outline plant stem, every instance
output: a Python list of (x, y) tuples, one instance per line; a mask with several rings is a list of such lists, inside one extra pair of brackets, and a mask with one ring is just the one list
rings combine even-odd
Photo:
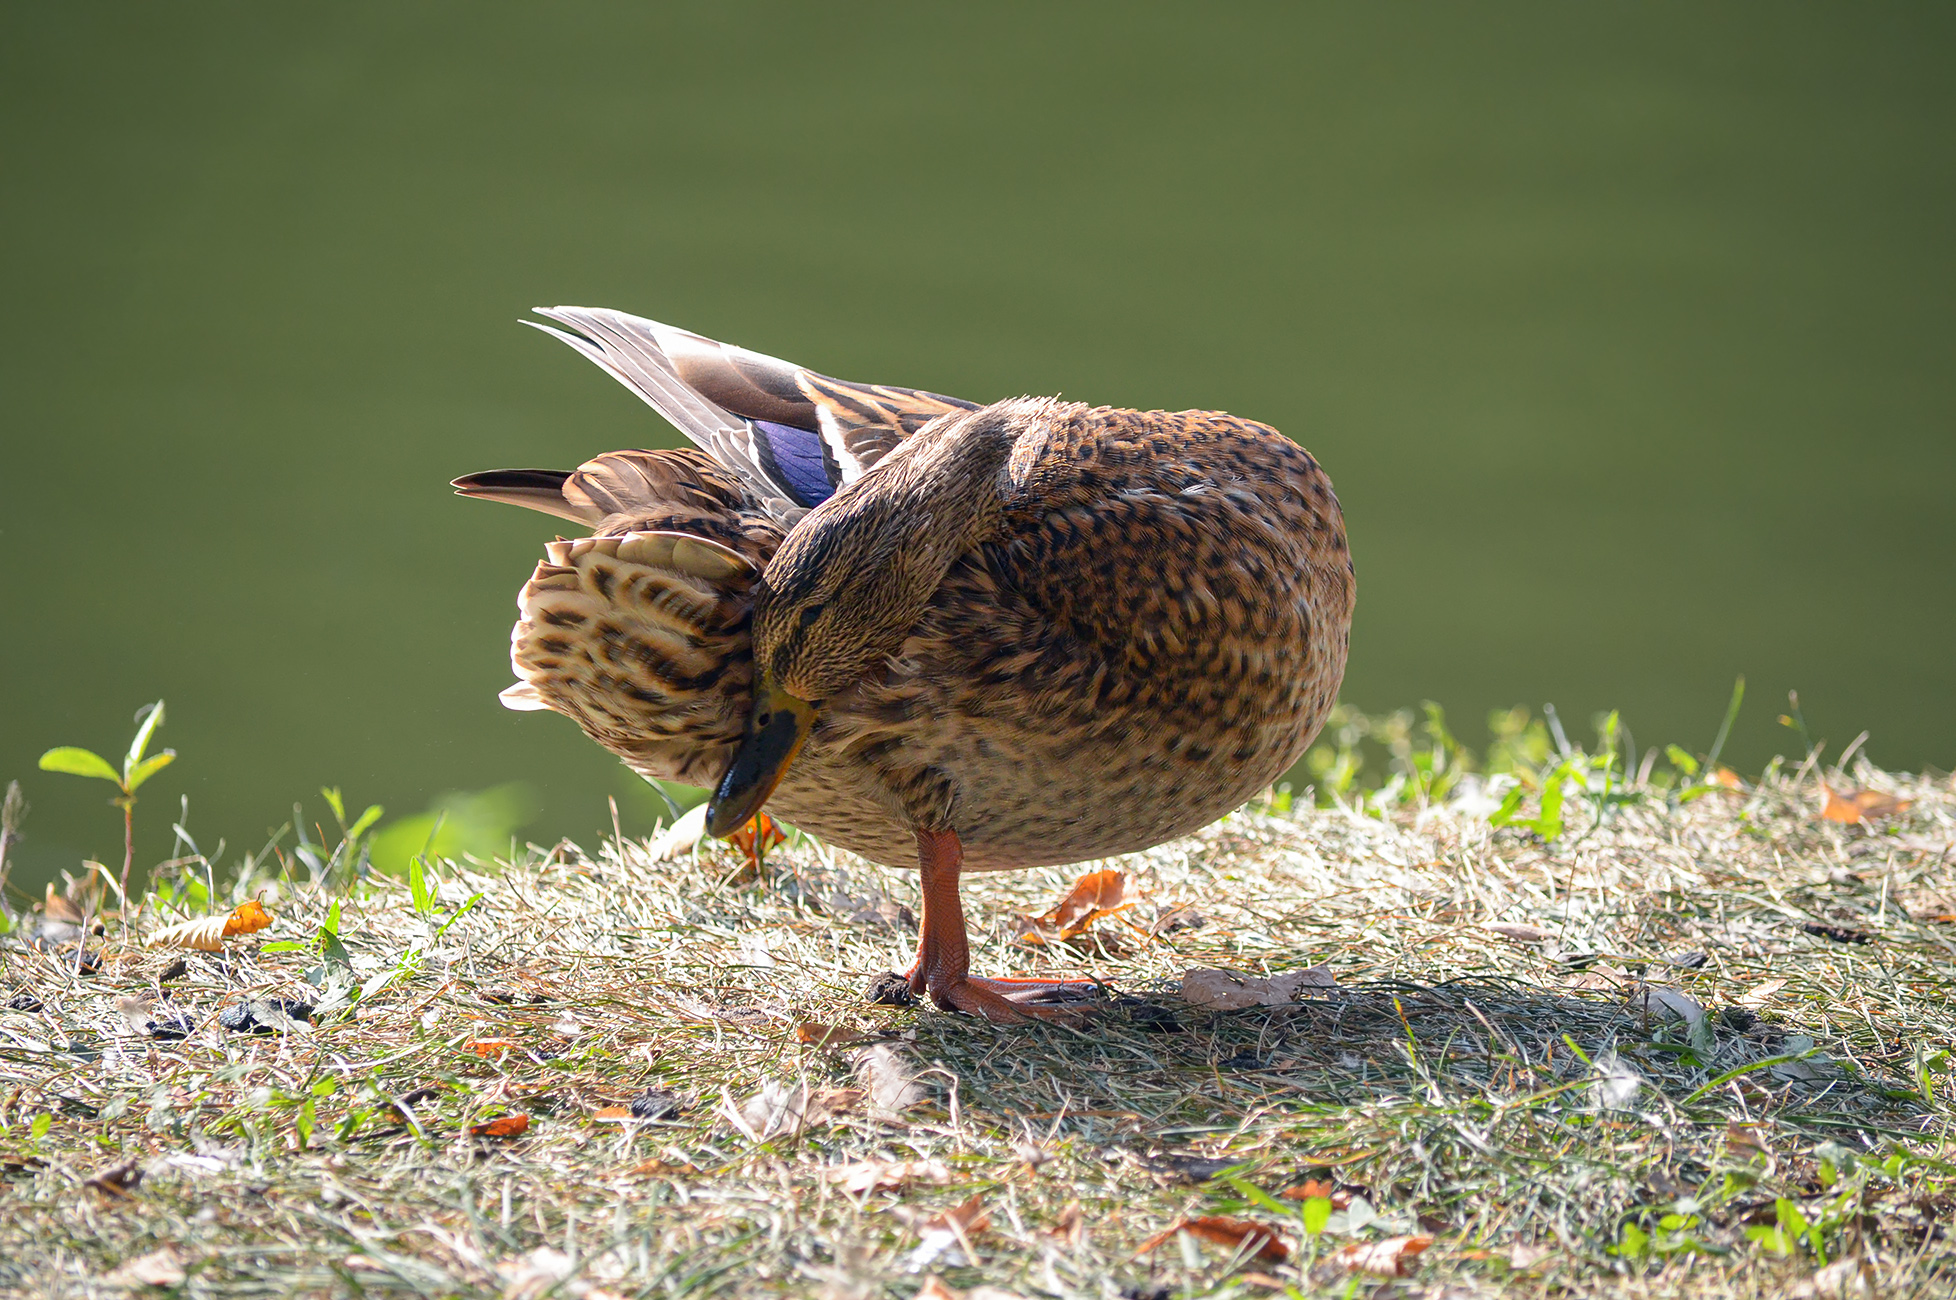
[(123, 928), (126, 935), (131, 923), (128, 892), (130, 875), (133, 862), (133, 797), (126, 797), (122, 804), (125, 815), (125, 860), (121, 877), (121, 911)]

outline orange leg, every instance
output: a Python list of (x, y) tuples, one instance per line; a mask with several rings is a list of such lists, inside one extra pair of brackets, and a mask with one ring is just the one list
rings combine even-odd
[(1097, 988), (1093, 981), (1076, 979), (984, 979), (969, 975), (969, 946), (959, 891), (962, 847), (954, 831), (917, 831), (922, 895), (922, 917), (918, 955), (906, 975), (912, 994), (928, 994), (939, 1008), (983, 1015), (997, 1023), (1018, 1023), (1030, 1018), (1078, 1021), (1080, 1006), (1040, 1002), (1042, 998)]

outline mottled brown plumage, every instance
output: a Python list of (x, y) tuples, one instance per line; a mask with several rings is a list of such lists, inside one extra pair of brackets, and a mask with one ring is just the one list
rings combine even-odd
[[(936, 395), (844, 383), (618, 313), (561, 308), (547, 314), (578, 331), (565, 337), (670, 416), (707, 451), (612, 452), (568, 475), (516, 470), (457, 480), (460, 491), (536, 507), (594, 526), (595, 537), (554, 544), (519, 598), (509, 704), (560, 711), (644, 775), (720, 786), (715, 814), (766, 798), (774, 815), (877, 861), (900, 866), (917, 854), (926, 874), (926, 938), (911, 980), (943, 1003), (1005, 1019), (1038, 1011), (1039, 992), (967, 979), (949, 936), (957, 870), (1046, 866), (1137, 850), (1196, 829), (1240, 804), (1297, 760), (1323, 721), (1342, 677), (1355, 586), (1338, 503), (1315, 460), (1269, 427), (1216, 412), (1141, 412), (1022, 397), (979, 407)], [(825, 481), (811, 478), (815, 442), (818, 438)]]

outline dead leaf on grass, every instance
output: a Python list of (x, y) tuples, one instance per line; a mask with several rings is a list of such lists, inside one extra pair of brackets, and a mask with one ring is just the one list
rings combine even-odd
[(1782, 977), (1765, 981), (1736, 999), (1738, 1004), (1749, 1008), (1756, 1009), (1765, 1004), (1775, 994), (1787, 985), (1788, 981)]
[(1522, 923), (1495, 921), (1483, 922), (1481, 929), (1522, 942), (1543, 942), (1557, 938), (1556, 932), (1539, 926)]
[(1283, 1264), (1289, 1257), (1289, 1249), (1269, 1226), (1254, 1221), (1223, 1216), (1204, 1216), (1187, 1219), (1149, 1238), (1134, 1252), (1137, 1256), (1149, 1254), (1180, 1231), (1235, 1253), (1246, 1252), (1248, 1257), (1270, 1264)]
[(256, 899), (241, 904), (230, 913), (191, 919), (168, 926), (151, 934), (145, 942), (148, 947), (174, 948), (210, 952), (222, 950), (224, 939), (247, 935), (270, 926), (273, 918)]
[(865, 1035), (845, 1027), (831, 1026), (816, 1022), (804, 1022), (796, 1026), (795, 1033), (796, 1041), (801, 1044), (827, 1048), (837, 1047), (861, 1040)]
[(129, 1160), (103, 1170), (85, 1180), (84, 1186), (112, 1197), (127, 1197), (142, 1181), (145, 1171), (138, 1160)]
[(505, 1038), (485, 1038), (470, 1041), (466, 1044), (467, 1050), (479, 1056), (487, 1057), (494, 1056), (511, 1051), (520, 1050), (521, 1045), (517, 1040)]
[(728, 842), (744, 857), (747, 871), (758, 874), (768, 849), (786, 842), (787, 837), (765, 812), (759, 812), (745, 825), (728, 837)]
[(937, 1160), (891, 1162), (869, 1161), (851, 1163), (826, 1170), (823, 1178), (845, 1191), (856, 1194), (897, 1188), (913, 1184), (943, 1185), (951, 1182), (952, 1176), (949, 1166)]
[(1225, 970), (1197, 969), (1185, 972), (1181, 980), (1180, 997), (1193, 1005), (1217, 1011), (1228, 1011), (1257, 1006), (1281, 1006), (1295, 1001), (1301, 988), (1336, 988), (1336, 980), (1325, 966), (1320, 965), (1268, 978), (1251, 976)]
[(174, 1248), (167, 1247), (130, 1259), (103, 1278), (105, 1282), (131, 1289), (146, 1287), (166, 1288), (179, 1286), (187, 1280), (187, 1274), (181, 1257)]
[(1844, 824), (1860, 824), (1879, 818), (1899, 815), (1912, 807), (1914, 801), (1868, 789), (1839, 792), (1822, 783), (1821, 819)]
[(1354, 1194), (1353, 1189), (1342, 1187), (1317, 1179), (1308, 1179), (1302, 1183), (1285, 1190), (1280, 1194), (1282, 1199), (1302, 1201), (1319, 1198), (1329, 1201), (1335, 1211), (1349, 1208)]
[(1128, 910), (1136, 903), (1124, 900), (1126, 881), (1124, 873), (1114, 869), (1104, 869), (1081, 876), (1062, 900), (1047, 912), (1037, 917), (1019, 916), (1017, 921), (1020, 931), (1015, 941), (1028, 946), (1039, 946), (1068, 941), (1083, 934), (1101, 920)]
[(530, 1118), (527, 1114), (519, 1113), (501, 1117), (482, 1123), (470, 1126), (468, 1130), (470, 1135), (478, 1137), (501, 1138), (512, 1138), (520, 1136), (525, 1133), (530, 1125)]
[(1330, 1262), (1347, 1272), (1390, 1278), (1407, 1276), (1412, 1272), (1416, 1258), (1434, 1243), (1433, 1236), (1426, 1234), (1393, 1237), (1376, 1241), (1352, 1243), (1339, 1249), (1329, 1257)]
[(911, 1220), (920, 1238), (919, 1244), (907, 1259), (906, 1266), (915, 1272), (943, 1258), (947, 1266), (963, 1263), (975, 1264), (978, 1258), (970, 1240), (990, 1226), (990, 1214), (984, 1207), (982, 1194), (974, 1194), (964, 1202), (929, 1217), (900, 1213), (911, 1207), (897, 1207), (898, 1217)]

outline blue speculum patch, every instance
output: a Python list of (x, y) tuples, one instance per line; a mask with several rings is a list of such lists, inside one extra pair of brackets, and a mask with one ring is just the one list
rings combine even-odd
[(820, 435), (815, 432), (764, 421), (750, 421), (760, 435), (777, 476), (804, 506), (812, 507), (826, 500), (835, 491), (827, 473)]

